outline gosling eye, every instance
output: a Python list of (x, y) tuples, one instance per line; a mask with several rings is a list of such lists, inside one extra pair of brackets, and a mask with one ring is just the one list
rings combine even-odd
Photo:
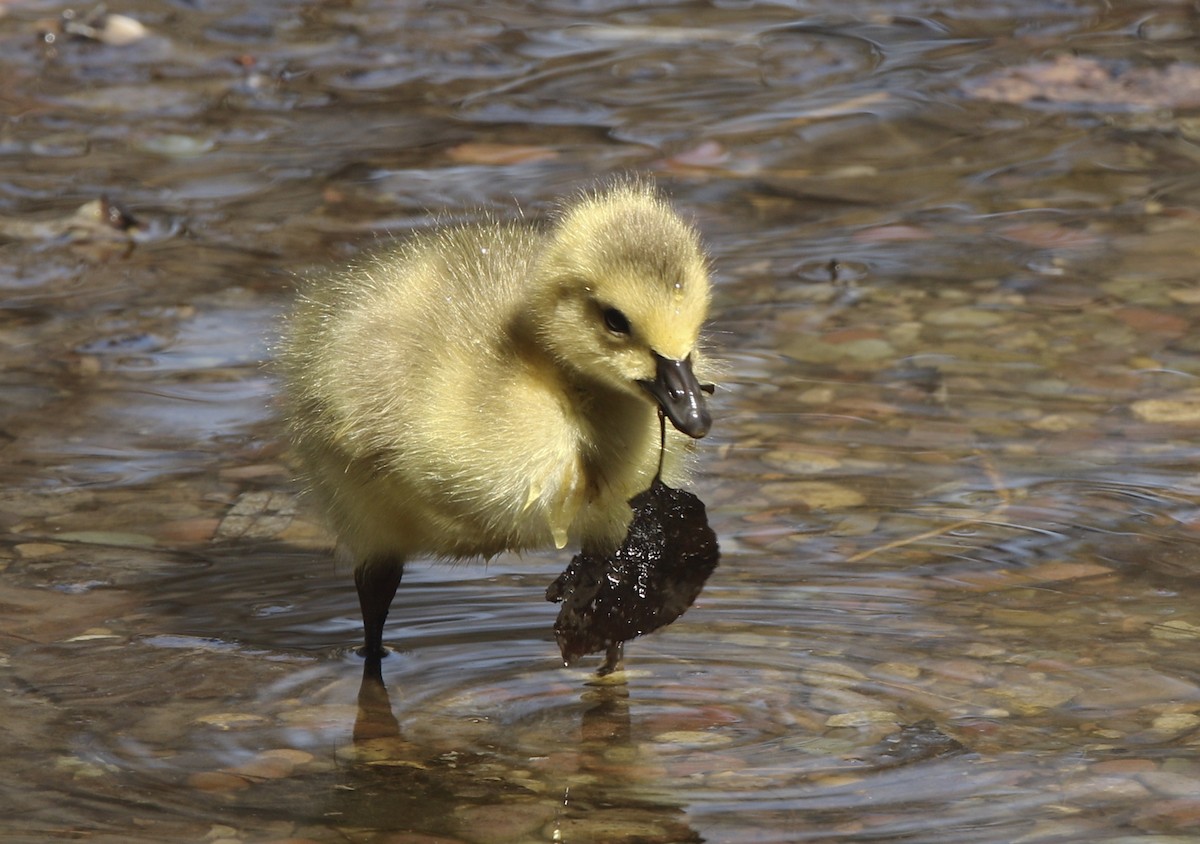
[(610, 306), (603, 308), (602, 315), (606, 328), (612, 333), (620, 335), (629, 335), (631, 332), (631, 327), (628, 319), (623, 312), (616, 308)]

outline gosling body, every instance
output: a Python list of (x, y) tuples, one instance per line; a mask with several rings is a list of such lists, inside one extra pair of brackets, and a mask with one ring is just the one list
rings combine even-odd
[(706, 434), (710, 422), (698, 378), (705, 373), (697, 343), (709, 300), (709, 278), (696, 234), (645, 184), (630, 182), (584, 197), (562, 209), (549, 230), (493, 221), (418, 235), (394, 250), (312, 285), (301, 295), (287, 328), (282, 354), (292, 439), (310, 485), (327, 510), (339, 541), (354, 559), (368, 658), (382, 656), (382, 629), (406, 560), (416, 556), (465, 558), (573, 543), (599, 554), (618, 546), (632, 517), (627, 501), (650, 484), (660, 462), (659, 407), (671, 421), (663, 467), (666, 478), (678, 482), (688, 441)]

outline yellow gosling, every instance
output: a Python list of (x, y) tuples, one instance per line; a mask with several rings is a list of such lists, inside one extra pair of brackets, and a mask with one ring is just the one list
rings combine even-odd
[(383, 656), (382, 630), (406, 560), (419, 555), (456, 559), (575, 543), (596, 554), (619, 546), (632, 515), (627, 500), (649, 486), (660, 461), (659, 407), (670, 421), (664, 465), (666, 481), (678, 483), (688, 442), (707, 434), (711, 422), (700, 382), (706, 373), (698, 342), (711, 295), (708, 274), (697, 234), (646, 183), (630, 180), (566, 204), (545, 233), (516, 222), (457, 226), (414, 237), (398, 248), (310, 285), (298, 301), (281, 348), (292, 438), (312, 489), (325, 505), (341, 545), (353, 555), (368, 658)]

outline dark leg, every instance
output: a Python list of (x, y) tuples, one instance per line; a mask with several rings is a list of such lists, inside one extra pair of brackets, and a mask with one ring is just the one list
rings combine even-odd
[(610, 674), (623, 669), (623, 641), (617, 641), (609, 644), (606, 653), (605, 662), (597, 671), (598, 676), (606, 676)]
[(403, 560), (395, 557), (375, 557), (362, 561), (356, 568), (354, 574), (364, 624), (364, 647), (361, 653), (369, 660), (379, 661), (385, 654), (382, 641), (384, 626), (390, 606), (401, 580), (403, 571)]

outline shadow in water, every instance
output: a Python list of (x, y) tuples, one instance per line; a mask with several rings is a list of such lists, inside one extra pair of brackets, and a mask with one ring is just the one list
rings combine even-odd
[(465, 827), (490, 822), (540, 830), (558, 840), (643, 840), (642, 835), (653, 830), (656, 841), (699, 842), (704, 839), (685, 821), (683, 805), (638, 797), (635, 790), (653, 774), (652, 766), (642, 778), (636, 775), (640, 750), (632, 730), (628, 686), (609, 680), (587, 687), (580, 698), (590, 704), (580, 717), (576, 760), (571, 770), (545, 774), (532, 781), (497, 774), (497, 760), (483, 755), (454, 752), (431, 759), (406, 740), (394, 712), (378, 659), (365, 660), (353, 736), (360, 763), (351, 765), (339, 791), (337, 812), (353, 819), (356, 826), (428, 832), (462, 832)]
[(353, 731), (354, 742), (400, 735), (400, 726), (392, 710), (390, 699), (382, 675), (381, 659), (376, 656), (367, 656), (364, 660), (362, 680), (357, 699), (357, 714)]

